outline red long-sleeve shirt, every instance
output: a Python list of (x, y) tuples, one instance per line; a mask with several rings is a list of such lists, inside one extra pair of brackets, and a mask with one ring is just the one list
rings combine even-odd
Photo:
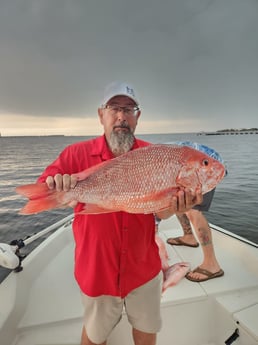
[[(158, 274), (161, 268), (160, 259), (157, 246), (155, 242), (155, 229), (154, 218), (152, 214), (147, 215), (141, 214), (131, 214), (123, 212), (116, 212), (94, 215), (76, 215), (73, 224), (73, 230), (75, 242), (75, 277), (83, 293), (93, 297), (101, 295), (126, 296), (129, 292), (150, 280)], [(103, 161), (114, 158), (106, 143), (105, 137), (102, 136), (95, 139), (74, 144), (67, 147), (52, 164), (48, 166), (38, 180), (38, 182), (44, 182), (47, 176), (53, 176), (58, 173), (63, 174), (70, 174), (79, 172), (84, 170)], [(133, 149), (140, 147), (149, 145), (148, 143), (137, 139), (134, 144)], [(75, 213), (82, 209), (83, 204), (78, 204), (75, 209)]]

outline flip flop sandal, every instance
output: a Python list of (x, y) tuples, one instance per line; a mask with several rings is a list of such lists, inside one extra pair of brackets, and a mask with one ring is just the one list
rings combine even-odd
[[(214, 273), (211, 272), (207, 270), (203, 269), (199, 267), (198, 267), (192, 271), (188, 273), (187, 273), (185, 277), (189, 280), (195, 282), (201, 282), (216, 278), (220, 277), (224, 275), (224, 271), (221, 269), (218, 271)], [(191, 273), (195, 273), (195, 272), (206, 276), (206, 278), (199, 278), (201, 279), (190, 277), (189, 274)]]
[[(169, 238), (167, 241), (168, 244), (178, 246), (185, 246), (192, 247), (196, 248), (199, 247), (199, 243), (198, 242), (195, 244), (190, 244), (185, 242), (180, 238), (182, 237), (178, 237), (174, 238)], [(170, 240), (174, 241), (174, 243), (169, 242)]]

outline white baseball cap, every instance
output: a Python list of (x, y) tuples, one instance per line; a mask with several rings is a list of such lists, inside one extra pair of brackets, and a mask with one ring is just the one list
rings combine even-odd
[(135, 94), (134, 88), (130, 85), (124, 82), (119, 82), (115, 81), (117, 82), (113, 82), (107, 85), (106, 89), (105, 87), (103, 102), (102, 100), (102, 105), (106, 104), (112, 98), (116, 96), (126, 96), (133, 100), (136, 104), (138, 107), (139, 103), (138, 100)]

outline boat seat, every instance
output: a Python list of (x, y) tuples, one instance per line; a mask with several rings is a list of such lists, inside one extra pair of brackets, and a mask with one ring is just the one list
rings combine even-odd
[(241, 291), (241, 290), (231, 294), (217, 297), (216, 300), (222, 308), (223, 308), (231, 314), (236, 323), (254, 337), (255, 340), (258, 341), (258, 289), (245, 290)]

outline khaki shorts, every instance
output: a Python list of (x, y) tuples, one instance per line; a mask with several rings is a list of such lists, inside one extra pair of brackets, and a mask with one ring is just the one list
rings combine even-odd
[(143, 332), (150, 333), (156, 333), (160, 330), (161, 326), (160, 304), (161, 298), (161, 292), (163, 277), (162, 271), (157, 276), (150, 281), (129, 293), (125, 298), (104, 295), (97, 297), (91, 297), (82, 293), (82, 299), (85, 309), (84, 320), (84, 324), (88, 338), (94, 343), (99, 344), (103, 342), (107, 339), (111, 332), (121, 319), (123, 310), (124, 308), (127, 315), (128, 320), (132, 327)]

